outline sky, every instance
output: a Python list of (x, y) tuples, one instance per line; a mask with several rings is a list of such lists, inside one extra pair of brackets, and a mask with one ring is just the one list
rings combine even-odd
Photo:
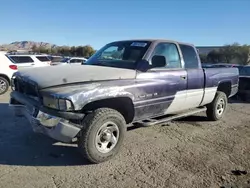
[(0, 0), (0, 44), (4, 44), (19, 41), (29, 40), (39, 42), (47, 42), (59, 45), (90, 45), (97, 49), (108, 43), (116, 40), (146, 38), (168, 39), (192, 43), (198, 46), (208, 46), (229, 44), (235, 42), (242, 44), (250, 44), (250, 0)]

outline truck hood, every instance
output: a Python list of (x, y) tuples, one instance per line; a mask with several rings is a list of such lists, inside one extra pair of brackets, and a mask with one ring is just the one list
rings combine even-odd
[(136, 72), (135, 70), (116, 68), (99, 66), (87, 65), (67, 65), (63, 66), (56, 66), (40, 67), (18, 71), (18, 74), (24, 78), (31, 80), (37, 83), (39, 88), (41, 89), (56, 86), (68, 84), (92, 81), (114, 80), (121, 79), (134, 79), (136, 76)]

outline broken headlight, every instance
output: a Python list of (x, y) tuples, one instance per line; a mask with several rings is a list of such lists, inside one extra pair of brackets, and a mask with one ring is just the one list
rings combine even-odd
[(43, 105), (50, 108), (57, 109), (63, 111), (70, 111), (74, 110), (74, 107), (71, 101), (67, 99), (54, 98), (50, 97), (43, 97)]
[(59, 110), (69, 111), (74, 110), (74, 109), (73, 105), (71, 101), (66, 99), (58, 99), (58, 106)]

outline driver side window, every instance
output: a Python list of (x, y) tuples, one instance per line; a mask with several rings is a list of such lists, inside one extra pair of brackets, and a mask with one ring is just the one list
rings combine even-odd
[(182, 68), (181, 63), (181, 61), (178, 50), (176, 45), (172, 43), (159, 43), (155, 48), (153, 54), (153, 56), (156, 55), (164, 56), (166, 60), (166, 66), (161, 68)]

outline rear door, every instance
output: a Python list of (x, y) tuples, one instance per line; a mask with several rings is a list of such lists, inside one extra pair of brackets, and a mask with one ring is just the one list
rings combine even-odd
[(189, 45), (183, 44), (179, 44), (182, 54), (186, 72), (187, 70), (187, 93), (185, 105), (188, 108), (193, 108), (198, 107), (201, 103), (203, 98), (204, 92), (204, 86), (205, 82), (204, 73), (203, 69), (202, 69), (198, 54), (195, 48), (195, 47)]
[(24, 56), (12, 55), (7, 56), (12, 59), (17, 66), (19, 70), (22, 69), (26, 68), (30, 68), (34, 66), (35, 64), (33, 59), (29, 56)]

